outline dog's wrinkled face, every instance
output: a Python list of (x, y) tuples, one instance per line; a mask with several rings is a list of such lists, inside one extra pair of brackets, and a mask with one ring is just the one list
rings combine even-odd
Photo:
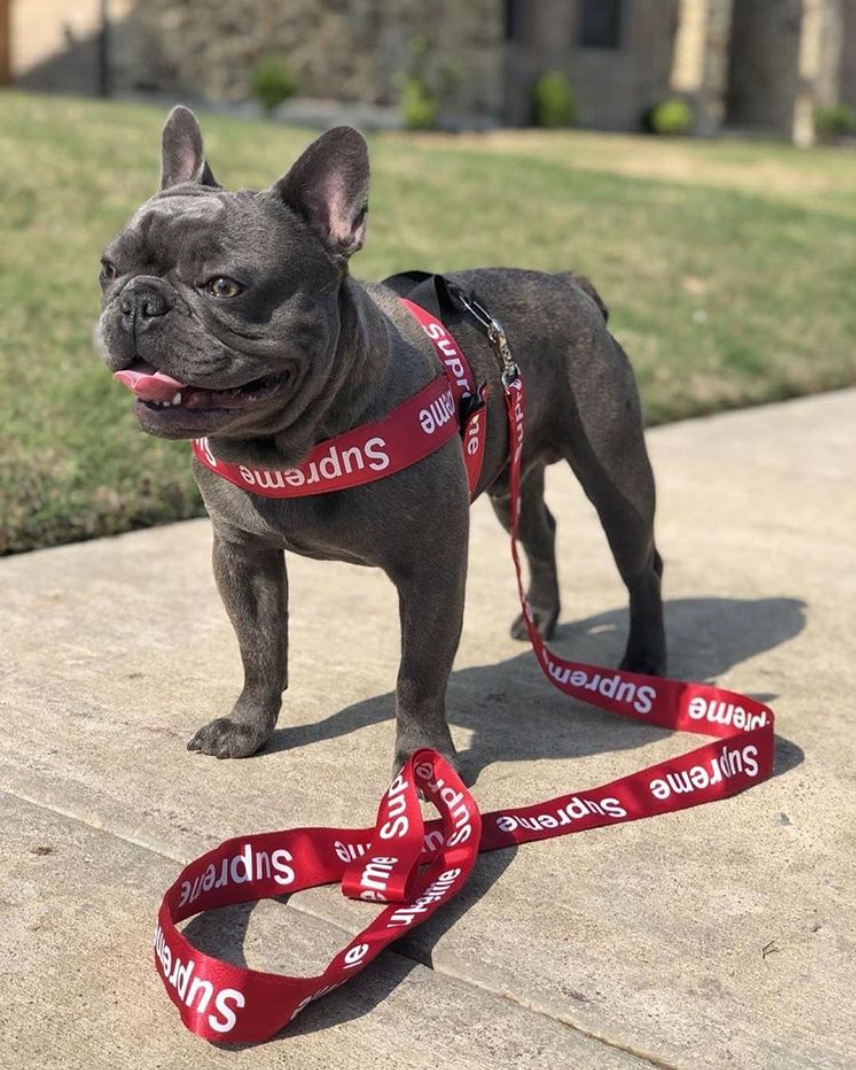
[(316, 141), (283, 178), (267, 191), (230, 193), (219, 188), (204, 159), (201, 135), (194, 116), (184, 108), (176, 108), (165, 126), (161, 191), (138, 210), (103, 254), (101, 337), (104, 358), (110, 370), (136, 394), (134, 411), (145, 431), (168, 438), (280, 434), (304, 413), (332, 375), (338, 340), (340, 286), (347, 272), (347, 259), (363, 242), (368, 188), (368, 164), (365, 142), (354, 129), (336, 128)]

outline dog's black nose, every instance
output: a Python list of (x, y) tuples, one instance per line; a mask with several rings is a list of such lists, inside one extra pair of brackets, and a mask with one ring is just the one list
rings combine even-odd
[(122, 315), (122, 325), (130, 333), (147, 330), (153, 321), (163, 316), (170, 310), (170, 306), (162, 293), (152, 289), (141, 288), (124, 292), (120, 300), (120, 308)]

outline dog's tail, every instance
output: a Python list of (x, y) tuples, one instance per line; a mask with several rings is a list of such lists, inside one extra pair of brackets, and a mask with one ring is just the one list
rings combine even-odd
[(570, 282), (588, 295), (595, 303), (599, 309), (603, 317), (604, 322), (607, 323), (609, 318), (609, 310), (592, 283), (588, 277), (575, 272), (565, 272), (564, 275)]

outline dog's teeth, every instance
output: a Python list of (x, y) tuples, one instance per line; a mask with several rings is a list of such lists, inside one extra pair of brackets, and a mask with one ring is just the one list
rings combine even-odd
[(172, 406), (176, 406), (180, 405), (181, 401), (181, 393), (177, 391), (171, 402)]

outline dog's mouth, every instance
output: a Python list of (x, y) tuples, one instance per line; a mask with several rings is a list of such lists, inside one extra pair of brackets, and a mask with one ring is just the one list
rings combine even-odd
[(285, 385), (290, 376), (290, 371), (262, 377), (233, 388), (222, 390), (211, 389), (185, 384), (139, 360), (131, 368), (114, 373), (113, 378), (132, 390), (138, 399), (151, 408), (182, 408), (191, 410), (240, 409), (269, 397)]
[(291, 376), (290, 370), (258, 378), (236, 387), (222, 390), (205, 388), (183, 383), (142, 361), (138, 361), (130, 368), (114, 373), (113, 378), (129, 388), (136, 395), (138, 415), (146, 414), (176, 422), (182, 417), (190, 418), (194, 425), (201, 419), (227, 417), (271, 398), (287, 386)]

